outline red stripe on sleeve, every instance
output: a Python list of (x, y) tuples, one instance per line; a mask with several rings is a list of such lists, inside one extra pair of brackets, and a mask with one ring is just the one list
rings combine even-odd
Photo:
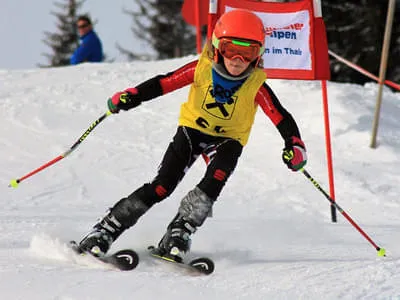
[(194, 79), (195, 68), (196, 68), (198, 62), (197, 60), (187, 64), (180, 68), (174, 71), (169, 73), (159, 80), (164, 94), (166, 94), (175, 90), (183, 87), (189, 84), (193, 83)]
[(275, 126), (279, 124), (283, 119), (284, 118), (277, 107), (276, 108), (274, 104), (272, 98), (270, 94), (264, 86), (261, 86), (257, 93), (255, 101), (259, 104), (264, 112), (271, 120)]

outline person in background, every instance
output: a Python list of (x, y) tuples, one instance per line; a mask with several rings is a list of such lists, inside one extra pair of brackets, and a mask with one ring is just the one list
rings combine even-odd
[(94, 30), (91, 20), (87, 15), (82, 15), (78, 17), (76, 25), (77, 27), (81, 42), (78, 48), (74, 52), (70, 59), (71, 65), (74, 65), (85, 62), (101, 62), (103, 59), (103, 53), (102, 44), (98, 36)]
[[(233, 10), (222, 15), (216, 24), (212, 39), (207, 44), (199, 58), (167, 74), (160, 74), (134, 87), (116, 93), (107, 101), (110, 112), (115, 113), (132, 109), (145, 102), (179, 89), (187, 85), (191, 85), (187, 101), (182, 104), (177, 131), (167, 149), (156, 176), (152, 181), (144, 184), (131, 194), (117, 202), (80, 242), (78, 250), (98, 256), (104, 255), (109, 249), (111, 245), (124, 231), (132, 226), (154, 205), (167, 198), (173, 191), (199, 156), (203, 156), (207, 164), (206, 172), (197, 185), (192, 188), (182, 199), (176, 215), (167, 227), (166, 232), (159, 243), (157, 251), (162, 255), (181, 262), (190, 248), (192, 235), (212, 213), (212, 207), (235, 168), (242, 151), (248, 140), (258, 106), (273, 123), (283, 140), (283, 161), (292, 171), (299, 171), (306, 163), (307, 159), (305, 146), (301, 138), (299, 130), (293, 117), (281, 104), (276, 96), (266, 82), (266, 76), (262, 69), (262, 58), (265, 42), (265, 32), (263, 22), (253, 13), (246, 10)], [(267, 147), (263, 159), (268, 160), (273, 149)]]

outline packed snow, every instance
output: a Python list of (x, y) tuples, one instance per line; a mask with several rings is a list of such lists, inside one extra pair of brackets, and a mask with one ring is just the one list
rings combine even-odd
[[(387, 257), (378, 257), (376, 249), (337, 211), (338, 223), (331, 222), (330, 203), (302, 173), (289, 171), (281, 161), (282, 139), (270, 121), (259, 109), (249, 142), (234, 173), (214, 207), (214, 217), (208, 219), (193, 237), (192, 256), (211, 256), (217, 267), (211, 276), (190, 276), (165, 263), (149, 258), (146, 247), (158, 242), (176, 211), (181, 198), (199, 181), (205, 170), (205, 163), (199, 159), (185, 177), (172, 196), (154, 207), (132, 228), (124, 233), (112, 246), (111, 252), (123, 248), (134, 248), (139, 254), (141, 261), (135, 271), (123, 272), (108, 268), (93, 259), (74, 255), (66, 245), (71, 240), (80, 240), (97, 220), (117, 201), (154, 177), (161, 158), (176, 129), (180, 105), (187, 97), (188, 87), (148, 102), (133, 110), (109, 116), (67, 157), (21, 182), (17, 188), (8, 187), (10, 181), (21, 177), (67, 151), (95, 120), (107, 111), (106, 100), (115, 92), (135, 85), (155, 75), (168, 72), (197, 57), (193, 56), (179, 59), (150, 62), (87, 64), (65, 68), (21, 70), (0, 70), (0, 152), (1, 156), (0, 215), (0, 299), (60, 300), (95, 299), (193, 299), (400, 299), (400, 198), (400, 153), (400, 95), (385, 88), (378, 133), (378, 148), (369, 148), (378, 86), (372, 82), (364, 86), (328, 82), (329, 103), (336, 199), (338, 203), (377, 245), (386, 249)], [(323, 111), (320, 81), (268, 80), (283, 104), (295, 117), (307, 147), (309, 160), (306, 169), (324, 189), (329, 193)]]

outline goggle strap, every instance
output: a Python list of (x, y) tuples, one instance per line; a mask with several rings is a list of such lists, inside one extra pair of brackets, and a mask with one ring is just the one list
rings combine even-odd
[(260, 56), (262, 56), (263, 55), (265, 51), (265, 47), (264, 46), (260, 46), (259, 55)]
[(213, 32), (212, 39), (212, 45), (217, 49), (219, 49), (220, 39), (217, 38)]

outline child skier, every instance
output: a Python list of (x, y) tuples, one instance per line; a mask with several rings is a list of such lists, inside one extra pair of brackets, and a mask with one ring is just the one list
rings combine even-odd
[(155, 204), (168, 197), (174, 190), (198, 156), (203, 155), (207, 162), (207, 170), (200, 182), (182, 199), (177, 213), (169, 225), (158, 246), (162, 254), (180, 262), (190, 248), (190, 237), (211, 213), (212, 207), (236, 165), (249, 136), (259, 105), (277, 128), (284, 141), (283, 159), (289, 168), (296, 172), (306, 164), (306, 151), (297, 126), (291, 115), (284, 109), (271, 89), (265, 82), (266, 76), (262, 69), (261, 57), (264, 51), (265, 33), (262, 21), (252, 12), (245, 10), (232, 10), (222, 15), (216, 24), (211, 40), (205, 47), (199, 59), (165, 75), (158, 75), (136, 86), (114, 94), (108, 101), (108, 108), (113, 113), (134, 108), (144, 102), (166, 94), (190, 84), (188, 99), (181, 107), (177, 131), (165, 153), (157, 175), (150, 183), (146, 183), (131, 194), (117, 202), (102, 220), (98, 222), (79, 244), (80, 250), (98, 256), (104, 255), (121, 233), (133, 225)]

